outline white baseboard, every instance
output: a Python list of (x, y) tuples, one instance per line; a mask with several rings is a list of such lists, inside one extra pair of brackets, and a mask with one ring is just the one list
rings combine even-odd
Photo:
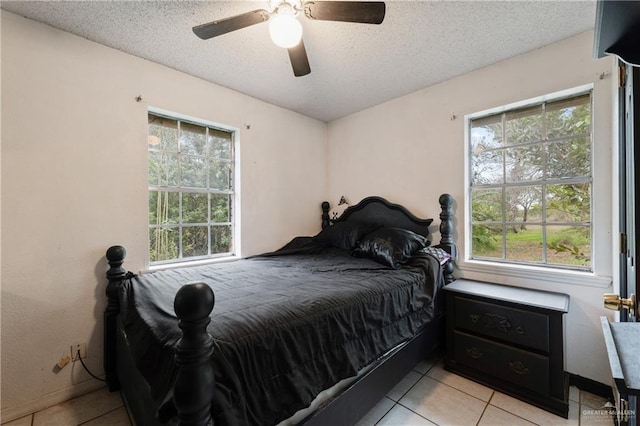
[(71, 387), (59, 390), (29, 401), (23, 402), (13, 406), (7, 407), (2, 407), (0, 414), (0, 422), (5, 423), (23, 417), (69, 400), (107, 386), (103, 383), (92, 379), (77, 384)]

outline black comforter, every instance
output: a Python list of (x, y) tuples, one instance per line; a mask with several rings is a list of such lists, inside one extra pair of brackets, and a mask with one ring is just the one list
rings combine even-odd
[(182, 284), (195, 281), (204, 282), (213, 288), (216, 300), (208, 331), (214, 338), (213, 366), (216, 384), (212, 413), (216, 425), (271, 425), (289, 417), (309, 404), (320, 391), (357, 372), (403, 341), (413, 336), (434, 316), (436, 291), (442, 286), (439, 262), (427, 254), (414, 256), (409, 264), (396, 271), (368, 259), (354, 258), (347, 251), (320, 248), (311, 239), (299, 238), (278, 252), (230, 263), (162, 271), (135, 277), (126, 283), (120, 296), (122, 319), (134, 359), (157, 401), (168, 399), (175, 377), (174, 348), (181, 335), (173, 308), (174, 296)]

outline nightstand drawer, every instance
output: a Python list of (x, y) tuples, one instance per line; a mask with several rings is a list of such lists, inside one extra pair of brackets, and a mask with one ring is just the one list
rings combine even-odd
[(455, 327), (486, 336), (493, 337), (549, 353), (549, 319), (547, 315), (507, 307), (457, 296), (456, 301)]
[(455, 331), (454, 336), (454, 344), (455, 348), (454, 357), (455, 361), (482, 372), (510, 382), (544, 395), (549, 393), (549, 361), (548, 357), (510, 347), (499, 343)]

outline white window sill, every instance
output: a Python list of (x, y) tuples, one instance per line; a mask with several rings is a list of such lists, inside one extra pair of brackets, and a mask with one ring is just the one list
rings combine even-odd
[(570, 270), (554, 269), (523, 265), (506, 265), (483, 261), (469, 260), (456, 262), (456, 266), (462, 272), (463, 278), (476, 279), (481, 279), (475, 274), (487, 274), (493, 276), (498, 276), (511, 279), (516, 279), (530, 281), (542, 281), (560, 284), (586, 286), (605, 288), (609, 287), (612, 282), (612, 278), (608, 276), (597, 275), (591, 272), (586, 272)]
[(241, 257), (234, 255), (230, 255), (230, 256), (211, 258), (189, 261), (169, 263), (162, 264), (152, 265), (146, 270), (140, 272), (141, 274), (146, 273), (169, 269), (172, 269), (186, 267), (199, 266), (211, 264), (232, 262), (241, 259)]

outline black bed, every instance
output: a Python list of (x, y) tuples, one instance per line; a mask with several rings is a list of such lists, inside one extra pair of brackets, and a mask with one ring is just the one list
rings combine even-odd
[[(111, 247), (106, 255), (111, 267), (107, 273), (109, 302), (105, 314), (105, 373), (111, 390), (121, 389), (136, 423), (144, 425), (166, 422), (173, 424), (261, 425), (278, 424), (308, 406), (320, 392), (347, 378), (358, 377), (335, 397), (328, 400), (304, 419), (305, 424), (353, 424), (410, 369), (441, 342), (443, 309), (439, 290), (452, 279), (452, 264), (435, 253), (455, 255), (451, 196), (441, 195), (441, 243), (423, 250), (430, 243), (429, 219), (418, 219), (403, 207), (372, 196), (347, 209), (338, 220), (328, 220), (329, 204), (323, 203), (323, 231), (315, 237), (297, 237), (278, 251), (234, 262), (173, 269), (137, 276), (122, 269), (125, 252), (121, 246)], [(357, 405), (352, 400), (357, 392)]]

